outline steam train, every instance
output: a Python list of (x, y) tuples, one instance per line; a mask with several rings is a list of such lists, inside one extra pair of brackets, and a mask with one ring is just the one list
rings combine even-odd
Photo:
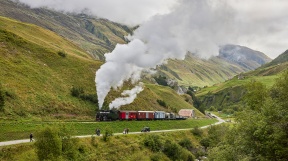
[(183, 117), (175, 114), (176, 113), (168, 113), (164, 111), (130, 111), (112, 110), (101, 110), (97, 112), (96, 117), (96, 121), (106, 121), (125, 120), (182, 120), (187, 119)]

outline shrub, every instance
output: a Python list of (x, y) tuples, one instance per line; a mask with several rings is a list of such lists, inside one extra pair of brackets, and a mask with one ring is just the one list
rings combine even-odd
[(210, 139), (208, 138), (202, 138), (204, 139), (200, 140), (200, 144), (205, 147), (205, 149), (209, 147), (210, 145)]
[(181, 145), (182, 147), (188, 149), (186, 150), (191, 150), (193, 147), (193, 145), (190, 139), (186, 138), (182, 139), (179, 143), (180, 147)]
[(84, 93), (84, 91), (82, 87), (77, 87), (73, 86), (71, 89), (71, 95), (75, 97), (80, 97), (80, 95)]
[(93, 134), (91, 137), (91, 145), (95, 147), (98, 147), (98, 142), (97, 144), (96, 138)]
[(202, 136), (203, 132), (201, 129), (200, 130), (198, 126), (197, 126), (191, 130), (192, 134), (198, 136)]
[(58, 134), (59, 133), (58, 129), (50, 127), (46, 127), (45, 129), (36, 134), (37, 137), (35, 145), (36, 147), (36, 152), (39, 159), (40, 160), (56, 160), (60, 158), (62, 152), (62, 148), (61, 139)]
[(144, 142), (144, 146), (148, 147), (151, 151), (156, 152), (162, 151), (161, 150), (163, 146), (163, 143), (162, 143), (159, 135), (154, 135), (154, 134), (152, 135), (147, 135), (144, 139), (143, 144)]
[(165, 101), (161, 100), (159, 100), (157, 99), (158, 104), (163, 107), (167, 107), (166, 108), (168, 107)]
[(168, 86), (166, 79), (166, 77), (165, 76), (161, 76), (161, 75), (157, 77), (154, 77), (155, 81), (160, 85), (164, 86)]
[(82, 100), (89, 101), (93, 103), (98, 104), (98, 99), (96, 94), (83, 94), (81, 95), (80, 96), (80, 97)]
[(39, 160), (70, 160), (76, 160), (79, 158), (81, 150), (80, 151), (79, 144), (79, 140), (80, 139), (71, 137), (71, 131), (68, 130), (65, 126), (59, 127), (54, 127), (48, 126), (36, 134), (36, 144), (35, 142), (37, 157), (38, 155)]
[(65, 58), (67, 56), (66, 52), (62, 51), (58, 51), (58, 55)]
[(73, 138), (70, 134), (72, 133), (65, 127), (67, 126), (61, 126), (60, 129), (59, 134), (58, 134), (61, 139), (62, 145), (62, 155), (63, 157), (68, 159), (69, 160), (75, 160), (78, 156), (79, 152), (77, 148), (78, 148), (79, 140), (78, 138)]
[(106, 141), (104, 142), (108, 141), (110, 136), (113, 136), (113, 130), (107, 127), (104, 129), (103, 140), (104, 141)]
[(169, 141), (171, 140), (166, 140), (165, 144), (164, 145), (163, 153), (172, 160), (179, 160), (188, 161), (192, 161), (194, 160), (194, 156), (191, 153), (184, 149), (174, 142)]

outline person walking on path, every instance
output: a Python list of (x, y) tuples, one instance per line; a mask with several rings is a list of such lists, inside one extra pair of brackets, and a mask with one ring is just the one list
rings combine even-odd
[(123, 134), (126, 134), (127, 133), (127, 129), (126, 128), (123, 130)]
[(34, 134), (30, 133), (30, 142), (33, 142), (33, 135)]
[(100, 129), (97, 128), (96, 131), (96, 135), (100, 136)]

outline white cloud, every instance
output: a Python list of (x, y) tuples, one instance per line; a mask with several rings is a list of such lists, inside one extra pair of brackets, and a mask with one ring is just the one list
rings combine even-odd
[(177, 4), (177, 0), (79, 0), (20, 0), (19, 1), (29, 5), (33, 8), (46, 7), (60, 11), (80, 13), (84, 10), (89, 10), (90, 13), (99, 17), (106, 18), (113, 21), (122, 23), (130, 25), (137, 25), (142, 23), (147, 20), (152, 16), (156, 14), (164, 14), (170, 11), (171, 8), (176, 4)]

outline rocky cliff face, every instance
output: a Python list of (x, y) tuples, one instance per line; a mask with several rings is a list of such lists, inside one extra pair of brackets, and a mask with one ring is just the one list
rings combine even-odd
[(271, 61), (271, 59), (264, 54), (264, 53), (250, 49), (246, 47), (237, 45), (225, 45), (221, 47), (219, 51), (219, 57), (231, 62), (235, 63), (249, 70), (253, 70), (261, 66), (262, 65), (267, 63)]

